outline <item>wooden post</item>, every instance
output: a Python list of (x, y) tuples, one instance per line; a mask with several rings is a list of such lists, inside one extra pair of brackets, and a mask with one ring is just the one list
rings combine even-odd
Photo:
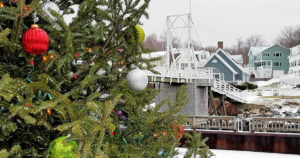
[(216, 106), (214, 100), (213, 92), (212, 91), (210, 86), (209, 90), (210, 100), (210, 104), (213, 108), (213, 111), (216, 116), (218, 115), (216, 108)]
[(221, 100), (221, 106), (223, 106), (224, 111), (224, 115), (227, 116), (227, 113), (225, 105), (224, 106), (224, 101), (226, 96), (224, 95), (222, 95)]

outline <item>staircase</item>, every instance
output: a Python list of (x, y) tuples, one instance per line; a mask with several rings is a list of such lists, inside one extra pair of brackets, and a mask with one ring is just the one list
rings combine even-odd
[(227, 97), (242, 103), (246, 103), (246, 99), (245, 92), (244, 92), (237, 88), (231, 85), (224, 81), (220, 80), (216, 78), (214, 78), (212, 89), (215, 92), (225, 95)]

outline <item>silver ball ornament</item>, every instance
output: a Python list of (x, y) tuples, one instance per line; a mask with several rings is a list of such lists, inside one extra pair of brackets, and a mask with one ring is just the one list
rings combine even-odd
[(135, 91), (140, 91), (144, 90), (147, 86), (148, 82), (148, 78), (145, 72), (139, 69), (135, 69), (133, 70), (132, 70), (128, 73), (126, 79), (127, 77), (128, 84), (131, 89)]
[(57, 18), (55, 17), (51, 14), (51, 10), (53, 10), (58, 13), (60, 13), (60, 10), (56, 3), (49, 1), (47, 1), (43, 3), (42, 6), (42, 10), (44, 10), (51, 20), (56, 21), (57, 21)]

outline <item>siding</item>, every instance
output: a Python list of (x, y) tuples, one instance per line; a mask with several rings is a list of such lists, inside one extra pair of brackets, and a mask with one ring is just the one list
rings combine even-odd
[(217, 53), (220, 57), (228, 63), (238, 74), (237, 80), (239, 80), (243, 81), (243, 74), (242, 70), (239, 69), (236, 65), (236, 63), (234, 63), (229, 59), (228, 58), (224, 53), (223, 55), (223, 53), (220, 49)]
[[(215, 56), (213, 56), (211, 60), (207, 63), (206, 63), (204, 67), (213, 67), (219, 70), (221, 72), (219, 73), (224, 73), (224, 80), (227, 81), (233, 81), (233, 74), (229, 68), (225, 65)], [(217, 60), (217, 63), (212, 63), (213, 60)]]
[[(282, 47), (278, 45), (275, 45), (263, 51), (262, 53), (267, 53), (267, 51), (270, 55), (269, 57), (263, 56), (262, 57), (263, 60), (272, 60), (272, 66), (274, 62), (274, 61), (278, 61), (282, 63), (282, 66), (280, 67), (274, 67), (273, 65), (272, 70), (284, 70), (285, 74), (287, 74), (289, 69), (289, 63), (288, 56), (290, 55), (290, 51), (289, 50)], [(281, 57), (277, 57), (273, 55), (275, 52), (279, 52), (281, 53)], [(260, 53), (259, 55), (261, 55)]]

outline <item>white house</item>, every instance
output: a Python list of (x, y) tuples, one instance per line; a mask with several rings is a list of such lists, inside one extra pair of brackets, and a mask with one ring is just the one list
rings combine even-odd
[(297, 46), (290, 48), (290, 52), (292, 53), (288, 56), (290, 66), (289, 69), (289, 74), (294, 74), (296, 76), (300, 76), (300, 45), (297, 45)]
[(297, 46), (290, 48), (290, 55), (288, 56), (289, 62), (289, 68), (288, 75), (281, 77), (281, 82), (292, 85), (299, 85), (300, 83), (300, 45), (297, 45)]
[(195, 51), (195, 54), (197, 58), (198, 62), (198, 67), (203, 67), (206, 62), (210, 59), (211, 55), (208, 51), (202, 50), (200, 51)]

